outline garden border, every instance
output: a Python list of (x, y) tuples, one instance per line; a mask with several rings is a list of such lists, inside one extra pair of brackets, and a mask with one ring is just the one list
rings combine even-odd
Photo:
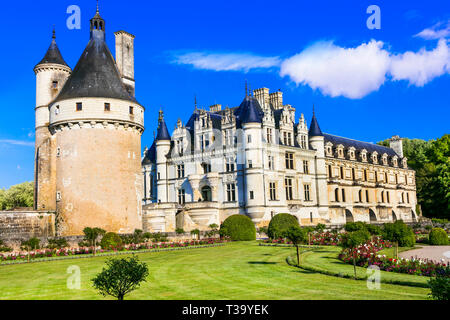
[(139, 254), (157, 252), (177, 251), (181, 250), (198, 249), (217, 247), (221, 247), (226, 245), (226, 243), (221, 243), (217, 244), (197, 246), (179, 247), (173, 248), (151, 249), (128, 251), (117, 251), (113, 253), (100, 253), (95, 255), (91, 254), (83, 255), (77, 255), (62, 257), (47, 258), (33, 259), (29, 261), (11, 262), (0, 262), (0, 267), (14, 265), (38, 263), (49, 262), (54, 261), (75, 260), (80, 259), (97, 258), (104, 257), (125, 255), (134, 254)]

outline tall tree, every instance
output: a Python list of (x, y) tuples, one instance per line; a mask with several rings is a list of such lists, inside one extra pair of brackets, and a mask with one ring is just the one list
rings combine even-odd
[(11, 210), (16, 208), (23, 207), (29, 208), (33, 207), (34, 195), (34, 187), (32, 182), (26, 182), (21, 184), (16, 185), (7, 190), (0, 190), (0, 210)]

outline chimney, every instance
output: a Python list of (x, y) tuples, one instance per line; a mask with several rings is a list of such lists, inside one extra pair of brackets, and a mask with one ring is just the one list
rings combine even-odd
[(123, 31), (119, 31), (114, 33), (115, 34), (116, 62), (120, 75), (124, 84), (131, 96), (135, 97), (135, 90), (134, 67), (134, 42), (135, 36), (127, 32)]
[(262, 108), (264, 109), (269, 108), (269, 89), (267, 88), (262, 88), (254, 90), (254, 95), (257, 100)]
[(217, 112), (221, 111), (222, 107), (222, 105), (220, 104), (217, 104), (210, 106), (210, 112)]
[(270, 102), (275, 110), (280, 109), (283, 107), (283, 93), (280, 91), (276, 91), (278, 92), (272, 93), (269, 96)]
[(402, 139), (398, 136), (393, 136), (390, 140), (390, 148), (394, 150), (398, 155), (401, 159), (402, 158), (404, 157), (403, 150), (403, 146)]

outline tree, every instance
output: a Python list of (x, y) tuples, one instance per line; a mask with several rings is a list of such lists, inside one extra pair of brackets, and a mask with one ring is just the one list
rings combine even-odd
[(125, 295), (139, 288), (141, 283), (146, 281), (149, 274), (147, 264), (143, 262), (139, 262), (138, 258), (134, 254), (132, 257), (119, 259), (109, 259), (106, 263), (107, 267), (93, 279), (93, 286), (104, 296), (108, 295), (116, 298), (119, 300), (124, 300)]
[(300, 244), (305, 243), (307, 240), (307, 234), (305, 230), (297, 226), (291, 226), (285, 233), (285, 237), (289, 239), (293, 244), (296, 248), (297, 256), (297, 263), (300, 267), (300, 247), (299, 249)]
[(200, 231), (199, 229), (195, 229), (190, 232), (192, 234), (190, 235), (195, 235), (199, 241), (200, 239)]
[(272, 239), (283, 237), (285, 232), (292, 226), (299, 226), (299, 224), (298, 219), (294, 216), (290, 214), (285, 213), (281, 213), (274, 216), (271, 220), (269, 224), (268, 231), (268, 236)]
[(176, 230), (176, 234), (179, 235), (181, 235), (185, 233), (185, 230), (182, 228), (177, 228)]
[(84, 239), (90, 243), (90, 245), (94, 247), (94, 254), (95, 256), (96, 252), (97, 241), (99, 237), (105, 235), (106, 233), (106, 231), (100, 228), (94, 228), (86, 227), (83, 231), (84, 235), (85, 235)]
[(353, 262), (354, 270), (354, 275), (355, 281), (357, 276), (356, 269), (356, 248), (361, 245), (368, 241), (370, 238), (370, 233), (366, 230), (359, 230), (357, 231), (351, 232), (344, 235), (342, 240), (341, 245), (344, 249), (349, 249), (352, 253)]
[(210, 230), (207, 234), (208, 237), (213, 237), (217, 235), (218, 233), (219, 235), (219, 225), (215, 224), (210, 224), (212, 225), (209, 225)]
[(7, 190), (0, 190), (0, 210), (11, 210), (16, 208), (23, 207), (29, 208), (33, 207), (34, 201), (34, 187), (32, 182), (26, 182), (21, 184), (16, 185)]

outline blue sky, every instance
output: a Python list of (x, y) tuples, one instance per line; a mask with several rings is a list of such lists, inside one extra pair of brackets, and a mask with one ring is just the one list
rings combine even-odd
[[(274, 91), (281, 89), (284, 93), (284, 102), (297, 108), (297, 119), (302, 112), (310, 122), (313, 103), (323, 131), (365, 141), (374, 142), (398, 135), (411, 138), (434, 139), (449, 132), (450, 106), (450, 23), (450, 4), (448, 0), (408, 1), (321, 1), (157, 1), (129, 1), (127, 7), (119, 0), (100, 0), (100, 13), (106, 21), (107, 41), (114, 55), (114, 32), (122, 29), (136, 35), (135, 43), (137, 98), (146, 108), (146, 131), (143, 136), (142, 146), (151, 145), (159, 108), (163, 107), (170, 130), (179, 118), (186, 122), (194, 107), (194, 94), (200, 106), (207, 107), (216, 103), (231, 107), (239, 105), (244, 95), (244, 81), (248, 80), (252, 88), (267, 87)], [(89, 39), (89, 19), (95, 14), (95, 0), (5, 2), (0, 13), (0, 24), (4, 32), (3, 49), (0, 53), (2, 63), (0, 122), (0, 188), (33, 180), (35, 83), (33, 68), (44, 55), (50, 43), (52, 26), (56, 26), (57, 42), (65, 60), (73, 69)], [(68, 5), (78, 5), (81, 10), (81, 30), (69, 30), (66, 26)], [(365, 12), (372, 3), (381, 8), (381, 30), (368, 30), (366, 23), (370, 15)]]

